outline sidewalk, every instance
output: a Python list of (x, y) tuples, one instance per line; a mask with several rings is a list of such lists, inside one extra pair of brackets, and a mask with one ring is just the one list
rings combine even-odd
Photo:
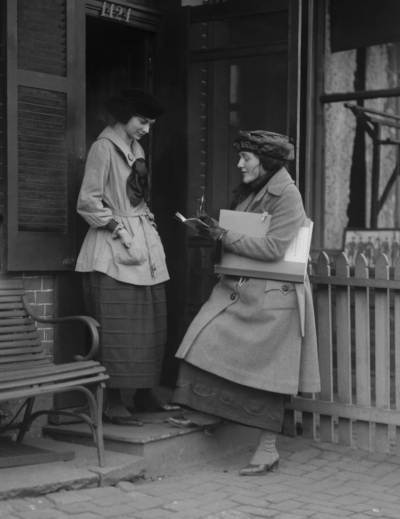
[(122, 519), (244, 519), (270, 517), (277, 519), (294, 519), (298, 518), (331, 519), (346, 517), (353, 519), (367, 519), (373, 517), (392, 519), (400, 518), (400, 458), (392, 455), (371, 454), (336, 445), (280, 436), (278, 441), (281, 463), (277, 473), (259, 477), (242, 477), (237, 474), (238, 469), (247, 464), (251, 456), (249, 450), (165, 476), (151, 479), (140, 478), (132, 482), (121, 481), (115, 487), (97, 488), (51, 493), (43, 497), (9, 500), (0, 502), (0, 519), (99, 519), (103, 518)]

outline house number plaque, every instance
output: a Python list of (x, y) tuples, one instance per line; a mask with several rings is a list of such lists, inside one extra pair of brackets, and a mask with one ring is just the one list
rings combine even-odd
[(130, 22), (131, 9), (124, 7), (120, 5), (116, 5), (113, 3), (103, 2), (102, 7), (101, 16), (128, 23)]

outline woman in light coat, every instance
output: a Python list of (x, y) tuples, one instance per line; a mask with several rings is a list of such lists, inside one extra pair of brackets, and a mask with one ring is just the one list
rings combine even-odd
[[(275, 447), (276, 434), (282, 430), (284, 410), (284, 396), (302, 391), (315, 392), (320, 390), (316, 335), (311, 288), (307, 277), (304, 284), (271, 280), (222, 275), (219, 282), (189, 328), (177, 353), (182, 362), (173, 402), (183, 406), (262, 430), (260, 443), (249, 465), (240, 471), (241, 475), (260, 475), (276, 469), (280, 458)], [(241, 132), (235, 137), (234, 144), (240, 156), (238, 166), (244, 178), (236, 191), (231, 210), (271, 214), (270, 228), (264, 238), (256, 238), (220, 228), (217, 222), (206, 215), (199, 216), (210, 228), (198, 227), (200, 233), (214, 240), (222, 240), (225, 250), (239, 255), (270, 262), (281, 259), (306, 218), (300, 194), (284, 165), (294, 158), (293, 147), (286, 136), (264, 131)], [(169, 418), (170, 423), (182, 427), (194, 425), (189, 419)]]
[(108, 112), (115, 118), (115, 123), (104, 130), (92, 146), (88, 155), (84, 177), (78, 200), (77, 210), (90, 226), (78, 258), (76, 270), (83, 273), (84, 295), (88, 313), (100, 322), (100, 340), (99, 361), (105, 366), (110, 377), (107, 389), (107, 404), (103, 419), (119, 424), (141, 425), (124, 406), (121, 399), (120, 389), (136, 389), (134, 405), (137, 410), (169, 409), (151, 391), (159, 382), (166, 340), (166, 308), (164, 282), (169, 279), (163, 247), (154, 222), (154, 217), (147, 205), (149, 199), (150, 181), (144, 160), (144, 152), (138, 141), (149, 132), (156, 119), (164, 111), (159, 102), (152, 94), (140, 89), (129, 89), (107, 99)]

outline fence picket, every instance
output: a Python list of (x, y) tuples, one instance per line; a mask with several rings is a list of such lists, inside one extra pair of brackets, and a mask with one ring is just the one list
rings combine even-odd
[[(400, 412), (400, 290), (394, 290), (394, 335), (395, 375), (395, 409)], [(394, 268), (394, 280), (400, 280), (400, 259), (399, 256), (396, 260)], [(400, 456), (400, 426), (396, 426), (396, 452), (397, 456)]]
[[(329, 401), (333, 401), (333, 373), (332, 350), (332, 322), (331, 299), (331, 285), (318, 285), (317, 298), (317, 329), (319, 357), (321, 381), (321, 389), (320, 396), (322, 400)], [(332, 442), (334, 438), (333, 417), (329, 415), (324, 415), (320, 414), (320, 436), (322, 441), (327, 441)], [(320, 253), (317, 263), (317, 275), (330, 276), (330, 269), (331, 270), (329, 258), (325, 252)]]
[[(375, 290), (375, 379), (376, 401), (376, 407), (383, 409), (390, 409), (390, 337), (389, 318), (390, 314), (389, 289), (376, 289)], [(376, 423), (376, 433), (375, 444), (377, 452), (386, 453), (389, 451), (389, 442), (388, 425)], [(382, 253), (377, 259), (375, 269), (375, 279), (389, 279), (389, 273), (388, 258)]]
[[(367, 406), (371, 406), (370, 358), (370, 328), (369, 305), (369, 287), (355, 287), (355, 348), (356, 370), (356, 399), (357, 405)], [(358, 420), (356, 425), (357, 433), (357, 444), (360, 449), (371, 451), (372, 447), (371, 428), (370, 422)], [(356, 257), (355, 270), (355, 278), (369, 279), (369, 273), (365, 257), (362, 254)]]
[[(340, 403), (351, 404), (352, 400), (352, 384), (351, 361), (351, 340), (350, 287), (342, 286), (336, 286), (336, 333), (337, 355), (337, 368), (338, 400)], [(351, 445), (352, 441), (352, 423), (350, 419), (344, 418), (339, 418), (339, 444)], [(346, 255), (342, 252), (336, 261), (336, 277), (350, 278), (350, 269)]]
[[(304, 438), (316, 440), (316, 417), (314, 413), (303, 411), (302, 414), (302, 434)], [(303, 393), (302, 396), (305, 398), (315, 399), (315, 395), (311, 393)], [(312, 265), (310, 260), (309, 268), (308, 271), (309, 275), (312, 275)], [(316, 311), (316, 309), (313, 310)]]

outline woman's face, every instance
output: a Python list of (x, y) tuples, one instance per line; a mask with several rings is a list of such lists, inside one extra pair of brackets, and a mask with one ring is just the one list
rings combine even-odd
[(265, 173), (261, 166), (259, 158), (255, 154), (251, 152), (245, 152), (241, 151), (243, 152), (239, 152), (240, 159), (237, 166), (242, 172), (243, 177), (242, 181), (246, 184), (250, 183), (257, 179)]
[(155, 119), (149, 119), (140, 115), (138, 116), (134, 115), (123, 127), (129, 138), (133, 138), (138, 140), (145, 135), (148, 134), (151, 128), (155, 121)]

